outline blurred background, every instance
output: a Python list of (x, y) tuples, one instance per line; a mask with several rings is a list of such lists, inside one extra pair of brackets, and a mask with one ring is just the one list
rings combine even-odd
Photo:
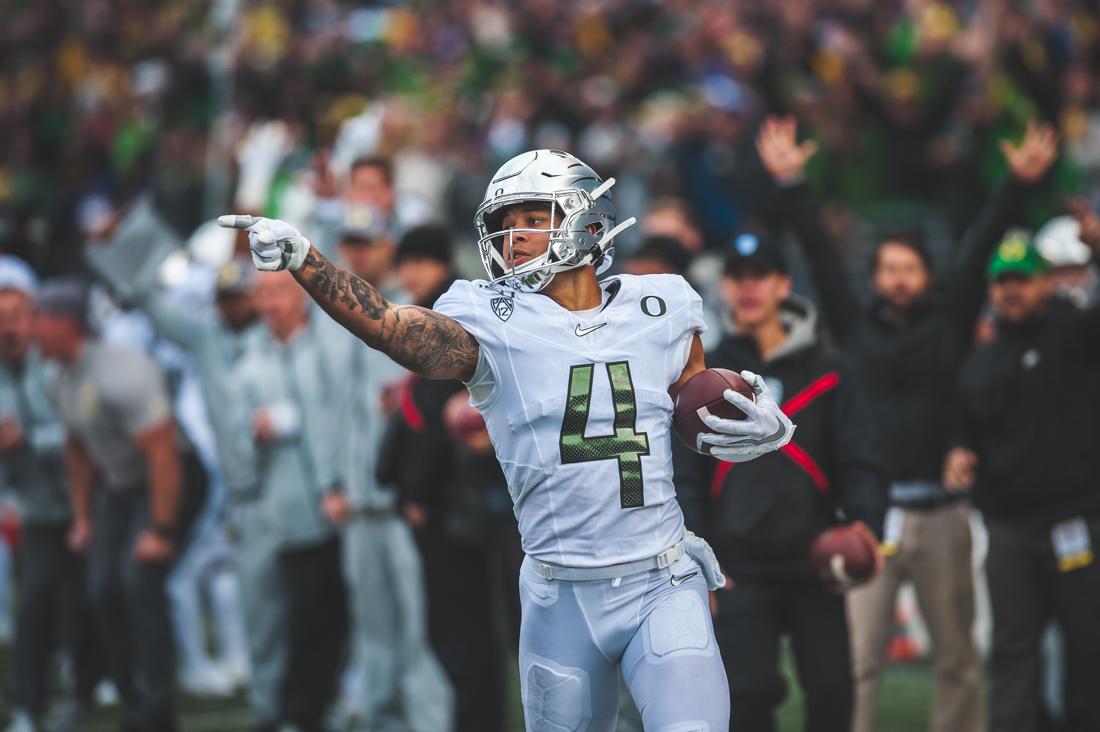
[[(591, 0), (466, 0), (368, 4), (331, 0), (4, 0), (0, 16), (0, 252), (28, 264), (31, 279), (76, 278), (91, 288), (89, 309), (97, 333), (151, 355), (166, 377), (181, 430), (208, 473), (200, 524), (225, 547), (189, 569), (185, 616), (191, 636), (177, 639), (180, 690), (175, 712), (181, 730), (283, 729), (258, 718), (263, 704), (249, 698), (248, 624), (239, 621), (252, 586), (232, 588), (239, 557), (233, 486), (220, 462), (216, 416), (190, 417), (179, 385), (192, 377), (207, 387), (195, 350), (141, 315), (154, 289), (197, 313), (253, 285), (224, 281), (224, 269), (248, 251), (246, 241), (211, 231), (211, 219), (230, 211), (285, 219), (351, 263), (355, 242), (389, 242), (380, 262), (358, 266), (428, 306), (451, 276), (483, 277), (472, 218), (492, 171), (514, 155), (533, 148), (567, 149), (616, 182), (617, 210), (640, 221), (618, 239), (615, 271), (685, 273), (702, 293), (713, 323), (706, 345), (714, 347), (731, 323), (719, 286), (732, 241), (749, 226), (782, 231), (792, 214), (782, 184), (758, 153), (756, 135), (769, 115), (793, 115), (799, 140), (816, 142), (816, 151), (796, 173), (817, 206), (823, 231), (836, 243), (854, 293), (864, 302), (875, 297), (866, 275), (885, 231), (920, 231), (937, 272), (1012, 173), (1000, 143), (1019, 143), (1029, 123), (1048, 123), (1058, 135), (1058, 156), (1011, 213), (1011, 224), (1031, 232), (1067, 212), (1067, 200), (1100, 206), (1100, 3), (1095, 0)], [(384, 451), (388, 419), (437, 433), (469, 486), (458, 506), (433, 507), (454, 476), (407, 474), (426, 455), (392, 450), (397, 466), (372, 489), (394, 492), (392, 515), (413, 531), (412, 553), (423, 561), (430, 643), (445, 670), (457, 704), (492, 709), (494, 721), (459, 724), (457, 729), (521, 729), (513, 653), (513, 573), (489, 564), (497, 556), (519, 557), (506, 494), (473, 415), (444, 411), (451, 393), (416, 393), (398, 371), (380, 380), (367, 409), (380, 426), (362, 439)], [(119, 690), (102, 681), (78, 693), (65, 642), (45, 642), (39, 648), (64, 651), (47, 672), (50, 703), (31, 711), (15, 697), (17, 607), (28, 569), (21, 562), (25, 496), (10, 470), (0, 516), (0, 716), (18, 732), (47, 728), (47, 707), (74, 701), (51, 729), (117, 729)], [(932, 715), (930, 641), (910, 589), (902, 588), (881, 695), (880, 730), (926, 730)], [(366, 696), (355, 670), (370, 655), (352, 598), (350, 627), (326, 718), (334, 729), (392, 729), (361, 720)], [(482, 599), (466, 608), (498, 658), (490, 669), (463, 666), (480, 652), (450, 647), (456, 630), (434, 616), (453, 596), (457, 575)], [(796, 290), (818, 302), (818, 281), (794, 241), (783, 242)], [(979, 569), (976, 644), (987, 652), (991, 625)], [(440, 511), (466, 557), (424, 535)], [(801, 729), (801, 700), (796, 689), (781, 707), (780, 729)], [(444, 273), (398, 272), (404, 262), (446, 263)], [(985, 546), (981, 524), (974, 518), (974, 567), (980, 567)], [(355, 596), (354, 561), (344, 536), (344, 575)], [(490, 678), (489, 689), (467, 687), (470, 674)]]

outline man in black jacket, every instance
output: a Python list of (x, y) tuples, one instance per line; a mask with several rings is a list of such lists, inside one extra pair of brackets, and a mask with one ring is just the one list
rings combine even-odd
[[(1100, 303), (1082, 311), (1055, 295), (1048, 264), (1025, 237), (1016, 233), (1001, 244), (988, 268), (990, 296), (996, 319), (996, 335), (967, 359), (959, 381), (961, 408), (960, 427), (945, 467), (944, 481), (949, 487), (974, 488), (975, 503), (983, 512), (990, 539), (986, 566), (993, 616), (991, 728), (997, 732), (1034, 731), (1040, 719), (1039, 642), (1046, 624), (1054, 618), (1065, 636), (1065, 730), (1100, 730), (1100, 698), (1095, 691), (1100, 669), (1100, 568), (1092, 549), (1100, 539), (1100, 315)], [(1094, 251), (1100, 253), (1100, 238), (1089, 240)]]
[(1042, 178), (1057, 154), (1055, 134), (1048, 127), (1032, 125), (1020, 146), (1001, 145), (1012, 174), (959, 244), (953, 276), (933, 286), (931, 258), (921, 237), (915, 232), (898, 232), (884, 238), (875, 249), (871, 277), (874, 302), (868, 309), (856, 300), (840, 249), (828, 236), (801, 174), (814, 149), (813, 142), (797, 143), (794, 119), (771, 118), (763, 124), (756, 143), (762, 160), (782, 191), (783, 212), (807, 258), (829, 330), (850, 362), (873, 411), (890, 487), (890, 504), (884, 546), (886, 564), (879, 578), (849, 595), (857, 697), (854, 732), (873, 732), (876, 728), (877, 694), (888, 642), (893, 629), (895, 596), (902, 581), (911, 580), (933, 640), (936, 674), (932, 728), (938, 732), (978, 732), (982, 727), (981, 664), (971, 637), (974, 613), (969, 514), (964, 493), (943, 488), (940, 475), (950, 436), (949, 390), (968, 347), (984, 297), (984, 265), (1015, 213), (1021, 209), (1031, 186)]
[(790, 635), (806, 704), (807, 729), (816, 732), (849, 730), (852, 704), (849, 643), (843, 595), (832, 592), (811, 570), (808, 555), (815, 536), (840, 521), (861, 522), (880, 536), (886, 504), (886, 486), (873, 451), (869, 416), (853, 380), (817, 339), (813, 306), (790, 294), (790, 282), (777, 241), (762, 234), (744, 233), (736, 238), (726, 263), (723, 291), (737, 329), (706, 355), (709, 366), (752, 370), (764, 377), (786, 413), (799, 423), (794, 440), (779, 452), (737, 465), (700, 458), (678, 463), (677, 486), (688, 518), (704, 515), (709, 519), (696, 527), (712, 544), (723, 568), (733, 581), (717, 594), (716, 635), (725, 660), (731, 695), (731, 729), (763, 731), (775, 729), (774, 708), (784, 699), (785, 689), (778, 656), (781, 636)]
[[(468, 460), (449, 435), (444, 410), (451, 398), (467, 390), (458, 380), (433, 380), (410, 376), (403, 386), (397, 411), (389, 420), (379, 459), (379, 480), (399, 487), (401, 509), (412, 528), (424, 562), (428, 610), (428, 630), (432, 645), (454, 688), (454, 732), (492, 732), (502, 729), (504, 713), (503, 652), (495, 635), (486, 511), (482, 494), (485, 487), (471, 472)], [(445, 229), (422, 225), (405, 234), (396, 253), (398, 277), (417, 305), (429, 308), (454, 283), (450, 238)], [(478, 468), (500, 468), (491, 455), (488, 463), (478, 460)]]

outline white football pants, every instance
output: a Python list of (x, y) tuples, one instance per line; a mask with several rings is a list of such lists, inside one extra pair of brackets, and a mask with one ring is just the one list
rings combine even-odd
[(519, 657), (522, 695), (527, 732), (613, 732), (617, 719), (620, 671), (648, 732), (726, 732), (729, 724), (729, 696), (727, 679), (713, 632), (705, 581), (696, 560), (686, 555), (666, 569), (653, 569), (613, 580), (573, 581), (543, 579), (526, 559), (519, 575), (522, 612)]

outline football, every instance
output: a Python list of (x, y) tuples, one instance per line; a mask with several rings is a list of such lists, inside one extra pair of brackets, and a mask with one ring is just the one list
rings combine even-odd
[(711, 446), (704, 443), (700, 451), (696, 436), (701, 432), (711, 432), (702, 419), (709, 414), (727, 419), (741, 420), (747, 417), (740, 409), (726, 401), (723, 395), (726, 389), (732, 389), (754, 400), (753, 388), (737, 373), (728, 369), (710, 368), (697, 373), (687, 381), (676, 395), (674, 410), (673, 427), (680, 439), (693, 450), (708, 454)]
[(874, 540), (866, 529), (861, 530), (852, 524), (830, 528), (816, 538), (811, 548), (810, 561), (813, 569), (832, 589), (841, 590), (861, 584), (871, 579), (875, 575), (877, 558), (874, 546), (870, 542)]

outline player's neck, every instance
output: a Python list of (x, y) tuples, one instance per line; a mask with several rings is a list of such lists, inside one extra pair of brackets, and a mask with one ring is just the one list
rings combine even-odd
[(602, 291), (596, 278), (594, 269), (590, 265), (556, 274), (551, 282), (540, 293), (549, 297), (566, 310), (575, 311), (591, 310), (600, 306), (602, 302)]

